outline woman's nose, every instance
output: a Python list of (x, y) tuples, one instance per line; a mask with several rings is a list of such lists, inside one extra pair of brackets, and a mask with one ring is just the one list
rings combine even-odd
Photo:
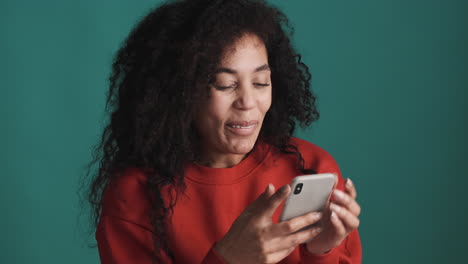
[(255, 93), (254, 88), (252, 84), (247, 84), (245, 85), (239, 86), (237, 90), (237, 97), (234, 103), (234, 107), (238, 109), (245, 110), (252, 109), (255, 105)]

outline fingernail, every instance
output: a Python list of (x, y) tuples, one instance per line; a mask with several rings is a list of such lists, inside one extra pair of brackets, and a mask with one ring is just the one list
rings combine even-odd
[(317, 227), (315, 230), (316, 233), (320, 233), (323, 229), (321, 227)]
[(332, 212), (331, 217), (332, 218), (335, 220), (338, 220), (338, 217), (336, 213), (334, 212)]
[(353, 185), (353, 184), (350, 178), (347, 178), (346, 183), (347, 186), (350, 187)]
[(273, 187), (273, 186), (270, 182), (270, 185), (269, 183), (265, 191), (266, 192), (268, 192), (266, 193), (270, 192), (270, 191)]
[(317, 219), (318, 220), (322, 218), (322, 213), (320, 212), (316, 212), (314, 216), (316, 220)]
[(333, 203), (330, 204), (330, 209), (333, 211), (335, 211), (331, 213), (333, 214), (335, 212), (336, 212), (339, 211), (340, 207)]
[(318, 212), (315, 216), (317, 220), (322, 218), (323, 214), (320, 212)]
[(340, 200), (344, 200), (345, 198), (345, 196), (343, 192), (339, 190), (335, 190), (334, 192), (334, 196), (338, 199)]

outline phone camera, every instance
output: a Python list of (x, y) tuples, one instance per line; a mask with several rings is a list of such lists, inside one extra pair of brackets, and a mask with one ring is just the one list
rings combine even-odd
[(294, 190), (294, 194), (299, 194), (301, 192), (303, 184), (302, 183), (298, 183), (295, 187)]

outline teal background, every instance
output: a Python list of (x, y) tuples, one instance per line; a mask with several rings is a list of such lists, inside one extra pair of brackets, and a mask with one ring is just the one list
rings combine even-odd
[[(362, 207), (360, 232), (363, 246), (364, 263), (456, 263), (462, 260), (468, 249), (466, 225), (468, 221), (465, 188), (468, 184), (466, 167), (468, 155), (467, 95), (468, 83), (468, 1), (442, 0), (282, 1), (270, 1), (282, 8), (296, 28), (294, 41), (313, 74), (312, 86), (319, 98), (320, 120), (310, 128), (299, 131), (298, 135), (324, 148), (333, 155), (341, 167), (344, 176), (352, 178), (358, 189), (358, 201)], [(77, 192), (79, 179), (84, 172), (83, 167), (90, 158), (90, 147), (98, 141), (104, 121), (104, 99), (112, 56), (133, 25), (156, 1), (96, 1), (44, 0), (40, 1), (0, 1), (0, 8), (1, 152), (0, 221), (1, 230), (0, 263), (99, 263), (97, 249), (85, 246), (94, 239), (85, 233), (86, 222), (80, 217)]]

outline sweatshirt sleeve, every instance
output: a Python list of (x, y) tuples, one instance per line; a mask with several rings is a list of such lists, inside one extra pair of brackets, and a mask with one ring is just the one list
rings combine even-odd
[(126, 220), (111, 216), (103, 215), (100, 220), (96, 233), (96, 238), (98, 246), (99, 254), (102, 264), (108, 264), (113, 263), (117, 264), (124, 263), (135, 263), (150, 264), (152, 260), (152, 233), (144, 227)]
[[(116, 217), (105, 215), (101, 217), (96, 234), (96, 238), (98, 242), (98, 247), (100, 259), (102, 264), (122, 264), (127, 263), (150, 264), (152, 263), (153, 246), (152, 239), (152, 232), (143, 226), (124, 219), (120, 219)], [(202, 263), (205, 264), (223, 264), (225, 263), (221, 257), (215, 253), (213, 246), (208, 252)], [(163, 255), (163, 263), (173, 263), (167, 256)]]
[[(102, 201), (102, 211), (96, 231), (95, 235), (97, 242), (100, 259), (102, 264), (125, 264), (129, 263), (144, 264), (152, 264), (154, 248), (153, 237), (154, 230), (149, 221), (149, 213), (151, 209), (149, 200), (150, 198), (145, 191), (145, 179), (140, 170), (132, 169), (126, 172), (112, 184), (108, 185), (105, 190)], [(212, 246), (207, 252), (201, 264), (220, 264), (224, 263), (221, 257), (217, 255)], [(172, 263), (171, 259), (161, 251), (163, 258), (162, 263)]]
[(318, 255), (310, 253), (305, 246), (305, 244), (300, 245), (300, 251), (302, 263), (325, 264), (358, 264), (362, 263), (362, 259), (361, 244), (359, 235), (357, 230), (354, 230), (346, 237), (340, 245), (334, 248), (330, 252), (323, 254)]

